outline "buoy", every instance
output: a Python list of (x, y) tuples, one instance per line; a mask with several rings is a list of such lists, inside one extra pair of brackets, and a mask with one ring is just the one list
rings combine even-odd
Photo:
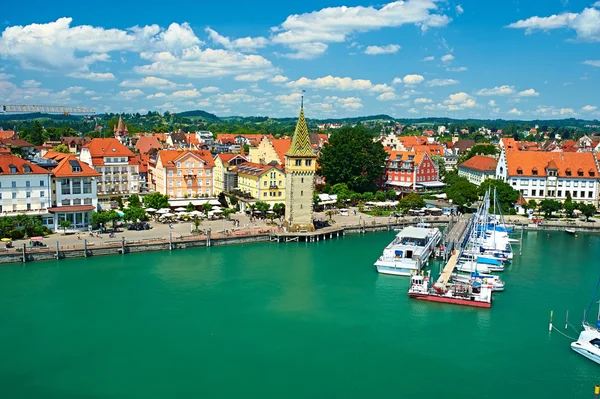
[(578, 235), (576, 233), (575, 238), (578, 238)]
[(550, 332), (552, 331), (552, 327), (553, 327), (552, 323), (553, 311), (551, 311), (550, 316), (549, 331)]

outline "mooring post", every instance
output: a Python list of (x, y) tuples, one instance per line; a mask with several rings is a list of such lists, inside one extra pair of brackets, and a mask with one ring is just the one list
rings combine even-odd
[(59, 243), (60, 242), (56, 241), (56, 247), (55, 245), (56, 251), (56, 252), (55, 256), (58, 261), (59, 257)]
[(88, 257), (87, 248), (87, 239), (84, 239), (84, 257), (88, 258), (86, 257)]
[(211, 228), (209, 225), (207, 232), (207, 247), (210, 247), (211, 245)]
[(172, 232), (170, 232), (169, 235), (169, 249), (171, 252), (172, 248)]
[(121, 248), (122, 253), (124, 256), (125, 252), (125, 239), (126, 238), (122, 237)]
[(595, 394), (594, 398), (596, 399), (600, 398), (600, 385), (596, 385), (594, 389), (594, 396)]
[(22, 257), (23, 255), (22, 262), (25, 263), (26, 261), (26, 245), (24, 242), (22, 250)]

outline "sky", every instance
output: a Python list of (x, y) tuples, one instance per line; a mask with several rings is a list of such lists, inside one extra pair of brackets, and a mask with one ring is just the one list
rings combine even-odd
[(200, 109), (220, 115), (287, 117), (297, 115), (303, 89), (307, 118), (329, 118), (384, 114), (399, 118), (435, 117), (509, 119), (600, 118), (600, 54), (600, 2), (568, 0), (414, 0), (374, 3), (365, 0), (278, 2), (261, 0), (214, 2), (152, 1), (104, 1), (93, 8), (88, 2), (64, 0), (49, 7), (47, 2), (32, 0), (22, 7), (4, 7), (0, 16), (0, 103), (92, 107), (97, 113), (112, 112), (182, 111)]

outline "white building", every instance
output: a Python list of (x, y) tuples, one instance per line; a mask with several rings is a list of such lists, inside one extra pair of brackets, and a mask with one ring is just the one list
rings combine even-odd
[(515, 189), (519, 191), (526, 200), (535, 200), (552, 199), (563, 201), (570, 197), (575, 202), (598, 205), (598, 184), (599, 174), (598, 167), (591, 152), (566, 152), (514, 151), (502, 151), (496, 169), (496, 177), (507, 182)]
[(52, 222), (52, 226), (55, 231), (64, 231), (60, 226), (61, 221), (66, 220), (70, 222), (71, 226), (67, 231), (80, 230), (86, 230), (90, 224), (90, 216), (98, 208), (97, 184), (96, 180), (101, 174), (74, 156), (70, 155), (62, 159), (59, 163), (52, 171), (52, 200), (53, 206), (48, 211), (53, 215)]
[(0, 155), (0, 211), (3, 216), (16, 216), (17, 214), (42, 215), (47, 214), (47, 209), (50, 205), (50, 172), (34, 164), (14, 155)]
[(95, 138), (88, 144), (82, 148), (80, 159), (98, 172), (102, 174), (97, 181), (98, 200), (105, 208), (110, 201), (116, 197), (129, 197), (129, 195), (139, 193), (140, 184), (139, 171), (139, 164), (134, 155), (131, 151), (116, 139), (112, 138)]
[(494, 179), (496, 174), (497, 161), (495, 158), (488, 156), (480, 155), (476, 155), (464, 162), (458, 166), (458, 175), (467, 178), (472, 183), (478, 186), (487, 179)]

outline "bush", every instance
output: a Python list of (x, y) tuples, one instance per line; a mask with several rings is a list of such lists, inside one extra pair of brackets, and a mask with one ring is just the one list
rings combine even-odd
[(23, 239), (25, 234), (24, 234), (23, 230), (17, 229), (13, 229), (10, 234), (12, 239), (15, 240)]

